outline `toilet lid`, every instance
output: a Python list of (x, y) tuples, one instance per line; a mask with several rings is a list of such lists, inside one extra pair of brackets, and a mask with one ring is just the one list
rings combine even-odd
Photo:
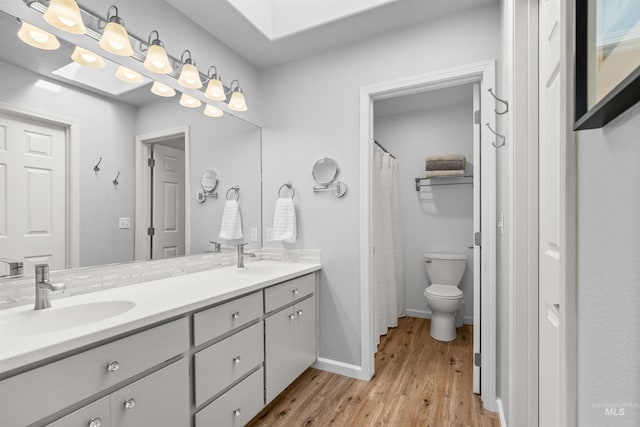
[(424, 292), (426, 296), (431, 296), (446, 299), (456, 299), (462, 297), (463, 293), (460, 289), (455, 286), (445, 285), (432, 284)]

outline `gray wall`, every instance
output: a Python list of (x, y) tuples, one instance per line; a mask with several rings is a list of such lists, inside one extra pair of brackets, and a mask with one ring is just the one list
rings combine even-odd
[[(640, 103), (601, 129), (577, 132), (578, 154), (578, 366), (578, 425), (582, 427), (634, 427), (640, 425), (640, 318), (640, 172), (638, 164), (640, 157)], [(623, 416), (605, 416), (605, 409), (615, 405), (626, 405)]]
[[(272, 222), (277, 189), (284, 182), (291, 181), (295, 187), (299, 222), (299, 238), (294, 247), (321, 248), (323, 252), (323, 268), (320, 287), (320, 357), (360, 366), (360, 271), (359, 224), (360, 220), (359, 157), (359, 87), (402, 77), (496, 58), (498, 46), (498, 8), (496, 4), (474, 9), (351, 45), (312, 57), (268, 69), (261, 73), (261, 108), (263, 115), (263, 176), (265, 224)], [(315, 161), (322, 156), (334, 157), (341, 169), (340, 179), (349, 184), (349, 192), (344, 199), (337, 199), (329, 194), (313, 194), (311, 169)]]
[[(406, 300), (407, 316), (430, 317), (431, 313), (426, 303), (424, 291), (428, 283), (423, 254), (427, 252), (452, 252), (465, 254), (468, 258), (465, 274), (459, 287), (464, 291), (464, 323), (473, 324), (473, 250), (467, 248), (472, 244), (473, 226), (473, 185), (438, 186), (426, 187), (419, 192), (415, 191), (414, 178), (425, 176), (425, 159), (427, 155), (441, 155), (461, 152), (468, 160), (467, 174), (473, 174), (473, 119), (472, 88), (468, 86), (468, 103), (381, 117), (376, 117), (374, 125), (374, 137), (397, 158), (399, 163), (400, 189), (404, 250), (404, 265), (406, 281)], [(388, 101), (375, 102), (375, 108)], [(438, 97), (446, 102), (446, 93)]]

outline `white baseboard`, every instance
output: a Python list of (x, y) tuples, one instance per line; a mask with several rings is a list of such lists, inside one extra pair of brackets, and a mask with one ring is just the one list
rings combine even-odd
[(362, 371), (361, 366), (354, 365), (330, 359), (318, 357), (316, 362), (311, 366), (314, 368), (325, 371), (333, 373), (358, 379), (369, 379), (367, 378), (362, 378)]
[[(408, 317), (414, 317), (419, 318), (430, 319), (431, 317), (431, 312), (426, 310), (420, 310), (406, 309), (405, 312)], [(472, 316), (465, 316), (463, 319), (463, 323), (468, 325), (472, 325), (474, 324), (474, 320)]]
[(497, 398), (496, 401), (498, 409), (499, 420), (500, 424), (501, 427), (507, 427), (506, 419), (505, 417), (504, 410), (501, 398)]

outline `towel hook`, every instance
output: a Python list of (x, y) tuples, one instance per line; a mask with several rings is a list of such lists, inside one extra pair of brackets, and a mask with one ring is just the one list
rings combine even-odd
[(102, 160), (102, 157), (100, 157), (98, 162), (93, 168), (94, 172), (96, 173), (100, 170), (99, 166)]
[(119, 170), (118, 173), (116, 177), (113, 181), (113, 185), (116, 186), (119, 184), (119, 177), (121, 172)]
[(505, 107), (504, 111), (501, 112), (496, 109), (494, 110), (496, 114), (501, 115), (502, 115), (506, 114), (509, 110), (509, 106), (508, 102), (500, 98), (494, 93), (492, 88), (489, 88), (488, 91), (494, 98), (494, 99), (500, 103), (502, 103)]
[(295, 190), (292, 185), (291, 183), (285, 183), (279, 188), (278, 192), (278, 196), (281, 197), (282, 197), (281, 195), (282, 189), (286, 187), (287, 188), (291, 191), (291, 199), (294, 199), (295, 195)]
[(506, 137), (498, 133), (494, 130), (491, 127), (489, 122), (487, 122), (486, 125), (490, 132), (492, 132), (497, 138), (501, 139), (501, 143), (499, 144), (494, 143), (496, 142), (492, 142), (493, 147), (498, 148), (499, 148), (503, 147), (506, 143)]
[(239, 186), (232, 186), (227, 190), (225, 198), (227, 199), (225, 200), (230, 200), (229, 198), (229, 194), (231, 191), (235, 191), (236, 195), (235, 201), (238, 201), (239, 199)]

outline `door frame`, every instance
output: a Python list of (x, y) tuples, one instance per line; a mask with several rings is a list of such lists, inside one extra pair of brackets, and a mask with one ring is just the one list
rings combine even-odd
[[(375, 370), (375, 342), (373, 323), (372, 263), (373, 259), (372, 242), (372, 171), (371, 162), (373, 150), (373, 102), (378, 100), (447, 87), (480, 82), (482, 94), (487, 94), (488, 88), (495, 88), (495, 61), (489, 60), (433, 72), (411, 76), (361, 87), (360, 93), (360, 258), (361, 328), (361, 355), (360, 378), (368, 380), (372, 378)], [(482, 204), (482, 263), (481, 322), (482, 346), (481, 395), (485, 408), (492, 411), (496, 411), (496, 226), (496, 202)], [(487, 143), (482, 146), (482, 162), (481, 173), (483, 200), (496, 201), (496, 151)], [(489, 122), (495, 130), (496, 123), (495, 112), (495, 101), (493, 97), (486, 95), (481, 97), (482, 122)], [(482, 126), (481, 141), (492, 141), (492, 136), (486, 126)]]
[(65, 180), (66, 184), (65, 217), (66, 222), (65, 251), (65, 269), (79, 268), (80, 228), (80, 179), (79, 167), (80, 163), (79, 134), (79, 122), (76, 120), (47, 113), (24, 108), (15, 105), (0, 101), (0, 112), (21, 118), (39, 122), (46, 125), (51, 125), (64, 128), (66, 135), (65, 139), (66, 165)]
[(148, 173), (148, 160), (151, 152), (150, 145), (157, 141), (174, 137), (184, 137), (185, 159), (184, 173), (185, 177), (185, 189), (184, 193), (185, 211), (185, 256), (190, 255), (191, 228), (190, 221), (190, 126), (186, 126), (144, 134), (136, 136), (135, 145), (136, 184), (135, 189), (135, 260), (149, 260), (151, 256), (147, 238), (147, 227), (142, 225), (148, 223), (151, 208), (150, 203), (150, 177)]

